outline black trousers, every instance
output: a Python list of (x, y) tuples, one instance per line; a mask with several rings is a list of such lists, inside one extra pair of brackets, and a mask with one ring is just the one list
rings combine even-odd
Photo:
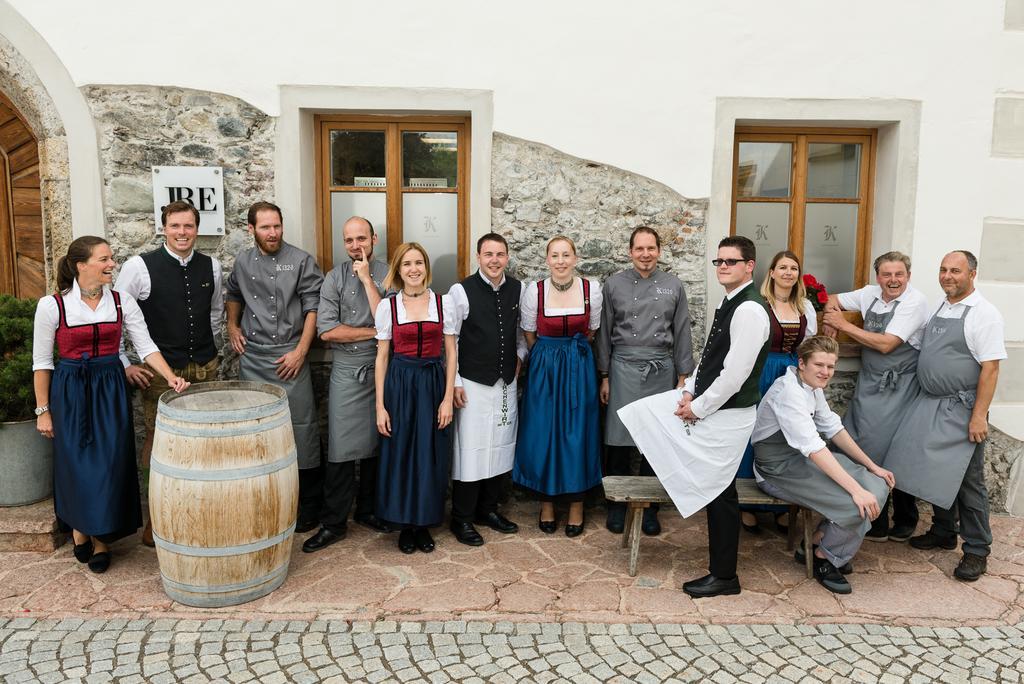
[(722, 493), (706, 506), (709, 546), (709, 573), (719, 579), (730, 579), (736, 576), (740, 526), (740, 513), (735, 479)]
[[(632, 475), (632, 458), (637, 451), (636, 447), (612, 445), (606, 445), (606, 458), (604, 475), (623, 475), (628, 476)], [(647, 459), (641, 455), (638, 475), (643, 476), (656, 476)], [(660, 504), (654, 503), (649, 507), (653, 510), (658, 510)], [(625, 506), (620, 503), (615, 505)]]
[[(874, 536), (884, 536), (892, 529), (900, 527), (916, 528), (919, 518), (916, 497), (895, 488), (890, 494), (881, 510), (879, 515), (872, 524), (868, 534)], [(892, 511), (892, 523), (890, 526), (889, 517), (890, 507)]]
[(502, 488), (503, 474), (484, 479), (468, 482), (453, 480), (452, 485), (452, 522), (472, 522), (479, 516), (483, 516), (496, 511)]
[(354, 501), (356, 516), (374, 513), (377, 479), (378, 457), (358, 460), (358, 481), (356, 475), (357, 461), (338, 463), (327, 463), (320, 468), (300, 470), (300, 488), (299, 521), (318, 520), (325, 528), (339, 534), (345, 531), (350, 511)]

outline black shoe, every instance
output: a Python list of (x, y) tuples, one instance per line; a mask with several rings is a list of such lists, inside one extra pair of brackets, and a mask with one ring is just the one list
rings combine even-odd
[(709, 574), (704, 577), (686, 582), (681, 586), (685, 593), (694, 598), (703, 598), (721, 595), (733, 595), (741, 593), (741, 588), (737, 577), (729, 579), (721, 579)]
[(92, 556), (94, 551), (94, 546), (91, 539), (87, 539), (86, 543), (80, 544), (73, 544), (73, 552), (76, 559), (80, 563), (87, 563)]
[(389, 524), (382, 520), (372, 513), (367, 513), (363, 514), (357, 514), (353, 516), (353, 520), (357, 523), (369, 528), (377, 532), (392, 532), (393, 530)]
[(428, 529), (424, 528), (416, 528), (414, 535), (416, 547), (421, 551), (425, 553), (431, 553), (435, 548), (435, 543)]
[(888, 535), (888, 540), (896, 542), (906, 542), (913, 536), (916, 529), (916, 525), (910, 526), (899, 526), (891, 529)]
[(400, 532), (398, 540), (398, 547), (401, 552), (405, 554), (413, 554), (416, 550), (416, 542), (415, 533), (412, 528), (405, 528)]
[(320, 526), (319, 520), (313, 519), (309, 519), (307, 520), (298, 520), (295, 527), (295, 533), (303, 533), (308, 532)]
[(302, 552), (311, 553), (317, 551), (345, 538), (346, 532), (337, 533), (325, 527), (321, 527), (317, 533), (306, 540), (302, 547)]
[(954, 576), (959, 580), (974, 582), (987, 572), (987, 558), (976, 554), (965, 552), (962, 558), (954, 572)]
[(476, 525), (482, 525), (504, 534), (510, 534), (518, 532), (518, 525), (495, 511), (477, 517), (475, 521)]
[(951, 537), (943, 537), (930, 531), (922, 535), (911, 537), (909, 541), (910, 545), (914, 548), (924, 550), (928, 550), (938, 548), (949, 550), (954, 550), (957, 546), (957, 539), (955, 536)]
[(775, 525), (778, 532), (783, 535), (787, 535), (789, 530), (789, 524), (787, 523), (785, 524), (780, 522), (781, 517), (786, 515), (788, 519), (789, 511), (785, 512), (779, 512), (775, 514), (774, 519)]
[(471, 546), (480, 546), (484, 544), (484, 540), (472, 523), (452, 521), (450, 525), (451, 532), (460, 543)]
[(815, 556), (813, 559), (813, 566), (815, 579), (827, 589), (833, 593), (842, 594), (847, 594), (851, 593), (852, 589), (849, 583), (840, 571), (831, 562), (826, 559), (820, 559)]
[(864, 540), (877, 543), (883, 543), (889, 541), (889, 536), (888, 532), (877, 532), (870, 529), (866, 534)]
[(650, 507), (643, 509), (641, 530), (644, 535), (651, 536), (656, 536), (660, 534), (662, 530), (658, 517), (658, 510)]
[(619, 502), (608, 502), (607, 507), (607, 511), (606, 528), (611, 532), (615, 534), (622, 534), (624, 530), (626, 506)]
[(758, 522), (755, 514), (755, 521), (753, 524), (749, 524), (743, 521), (742, 512), (740, 520), (742, 528), (751, 534), (757, 535), (761, 534), (762, 530)]
[(585, 516), (578, 525), (570, 524), (567, 521), (565, 528), (565, 535), (571, 538), (579, 536), (583, 532), (585, 523)]
[(102, 574), (109, 568), (111, 561), (111, 555), (109, 551), (94, 554), (88, 561), (88, 566), (91, 571), (98, 574)]
[[(804, 544), (801, 540), (800, 546), (794, 551), (794, 560), (799, 564), (804, 565), (806, 562), (806, 554)], [(844, 575), (848, 575), (853, 573), (853, 569), (852, 562), (848, 562), (838, 569)], [(813, 549), (817, 549), (817, 545), (813, 545)]]
[(557, 520), (546, 521), (542, 519), (538, 519), (538, 528), (543, 532), (547, 534), (554, 534), (557, 530)]

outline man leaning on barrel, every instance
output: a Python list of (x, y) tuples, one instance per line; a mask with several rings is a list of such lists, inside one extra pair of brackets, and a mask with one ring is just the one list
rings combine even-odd
[[(142, 311), (152, 339), (175, 374), (193, 383), (216, 380), (219, 364), (218, 350), (214, 340), (219, 340), (223, 313), (222, 273), (220, 261), (195, 249), (200, 218), (198, 210), (188, 201), (176, 201), (164, 206), (160, 214), (165, 243), (151, 252), (129, 258), (122, 267), (114, 289), (134, 297)], [(142, 390), (146, 435), (141, 458), (144, 483), (148, 476), (158, 398), (169, 388), (165, 380), (146, 363), (130, 365), (122, 350), (122, 358), (128, 383)], [(148, 546), (154, 546), (151, 521), (147, 519), (141, 542)]]

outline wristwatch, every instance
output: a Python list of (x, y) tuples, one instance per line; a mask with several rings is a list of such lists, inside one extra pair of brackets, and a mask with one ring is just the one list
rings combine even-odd
[(43, 405), (45, 406), (34, 408), (34, 414), (38, 417), (49, 411), (49, 405)]

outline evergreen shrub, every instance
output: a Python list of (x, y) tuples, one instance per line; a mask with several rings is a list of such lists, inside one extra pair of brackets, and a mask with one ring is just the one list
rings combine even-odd
[(37, 304), (36, 299), (21, 299), (8, 295), (0, 295), (0, 422), (20, 421), (34, 418), (35, 398), (33, 384), (32, 353), (34, 316)]

